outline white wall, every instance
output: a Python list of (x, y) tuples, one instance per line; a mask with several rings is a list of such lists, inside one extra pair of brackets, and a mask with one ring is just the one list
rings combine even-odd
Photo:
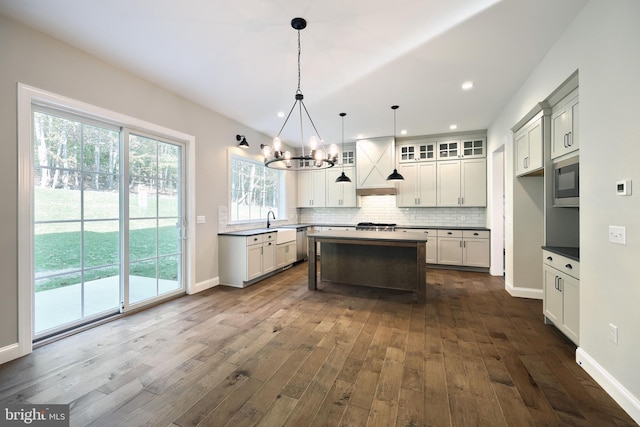
[[(637, 357), (640, 352), (640, 311), (637, 307), (640, 297), (640, 279), (637, 272), (637, 265), (640, 258), (640, 189), (630, 197), (615, 196), (615, 181), (622, 179), (633, 179), (640, 186), (638, 162), (640, 158), (640, 122), (637, 117), (640, 98), (640, 47), (640, 3), (636, 0), (591, 0), (507, 105), (488, 130), (489, 153), (510, 137), (510, 128), (538, 102), (544, 100), (575, 70), (579, 68), (580, 108), (581, 204), (580, 209), (581, 261), (580, 293), (580, 346), (578, 357), (584, 368), (601, 383), (636, 420), (640, 422), (640, 371)], [(622, 246), (609, 243), (607, 233), (609, 224), (627, 226), (627, 244)], [(615, 345), (609, 341), (609, 322), (619, 327), (619, 343)], [(508, 176), (513, 176), (513, 148), (507, 146)], [(513, 234), (507, 222), (507, 252), (513, 243)], [(508, 201), (508, 219), (513, 211)], [(514, 189), (507, 185), (507, 195)]]
[[(18, 82), (37, 88), (195, 136), (196, 164), (196, 215), (206, 216), (206, 224), (197, 224), (195, 283), (214, 283), (218, 276), (217, 214), (219, 206), (227, 206), (227, 146), (236, 145), (235, 134), (244, 134), (251, 145), (249, 152), (258, 155), (260, 143), (269, 143), (270, 139), (223, 116), (204, 108), (138, 77), (0, 15), (0, 145), (2, 152), (0, 159), (0, 193), (4, 199), (0, 206), (0, 270), (3, 274), (0, 283), (0, 351), (16, 343), (18, 330), (17, 277), (17, 207), (18, 171), (16, 113)], [(295, 200), (289, 200), (291, 207), (295, 210)], [(295, 194), (295, 185), (289, 192)]]

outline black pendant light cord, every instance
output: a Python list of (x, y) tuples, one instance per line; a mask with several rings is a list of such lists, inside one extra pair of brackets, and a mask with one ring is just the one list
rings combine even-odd
[[(296, 29), (298, 34), (297, 41), (298, 45), (297, 54), (297, 88), (295, 96), (295, 100), (280, 130), (277, 135), (279, 138), (297, 103), (300, 102), (299, 111), (301, 135), (301, 141), (304, 141), (302, 117), (302, 110), (303, 108), (319, 140), (319, 144), (324, 148), (323, 141), (303, 101), (304, 97), (301, 90), (301, 38), (300, 31), (306, 27), (306, 24), (300, 28), (292, 21), (292, 26)], [(302, 145), (303, 154), (304, 156), (304, 142)]]
[(404, 180), (404, 177), (399, 173), (398, 172), (395, 163), (395, 151), (396, 129), (396, 111), (399, 107), (398, 105), (397, 105), (390, 106), (394, 113), (394, 131), (393, 135), (394, 141), (393, 156), (394, 162), (393, 166), (394, 166), (393, 172), (387, 177), (387, 181)]

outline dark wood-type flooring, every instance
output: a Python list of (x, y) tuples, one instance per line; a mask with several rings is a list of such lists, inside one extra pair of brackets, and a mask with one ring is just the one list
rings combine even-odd
[(625, 426), (637, 425), (575, 362), (575, 347), (552, 327), (543, 324), (541, 301), (513, 298), (504, 290), (504, 281), (488, 274), (428, 269), (427, 304), (412, 303), (412, 293), (323, 283), (318, 291), (307, 291), (307, 263), (302, 264), (243, 290), (220, 286), (195, 295), (183, 297), (37, 348), (32, 354), (0, 366), (0, 403), (70, 403), (72, 426), (246, 426), (253, 425), (276, 426)]

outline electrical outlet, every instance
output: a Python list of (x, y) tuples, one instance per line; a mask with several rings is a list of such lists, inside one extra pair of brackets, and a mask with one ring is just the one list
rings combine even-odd
[(610, 322), (609, 327), (609, 338), (611, 342), (617, 345), (618, 343), (618, 327)]
[(622, 226), (617, 226), (609, 225), (609, 242), (615, 243), (617, 244), (626, 245), (626, 227)]

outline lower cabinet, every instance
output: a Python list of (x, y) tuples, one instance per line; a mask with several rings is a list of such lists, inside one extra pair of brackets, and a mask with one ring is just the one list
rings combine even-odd
[(577, 345), (579, 345), (579, 296), (580, 292), (579, 279), (579, 262), (545, 250), (543, 254), (544, 294), (543, 310), (546, 323), (551, 323), (562, 332)]
[(417, 232), (427, 234), (428, 239), (426, 243), (426, 264), (438, 264), (438, 251), (437, 234), (437, 230), (433, 229), (408, 229), (398, 228), (397, 231), (412, 232)]
[(438, 264), (451, 265), (457, 265), (471, 267), (490, 268), (490, 232), (485, 230), (437, 230), (437, 256)]
[[(276, 232), (246, 236), (224, 235), (219, 236), (219, 258), (220, 280), (221, 284), (239, 287), (247, 286), (251, 282), (266, 274), (273, 272), (276, 268)], [(293, 253), (295, 258), (295, 241)]]
[(414, 232), (420, 232), (428, 235), (428, 239), (426, 243), (426, 263), (430, 264), (455, 265), (469, 267), (490, 268), (490, 230), (434, 229), (397, 228), (397, 231)]
[(294, 241), (278, 244), (276, 246), (276, 263), (275, 267), (280, 268), (285, 266), (290, 265), (296, 262), (296, 242)]

